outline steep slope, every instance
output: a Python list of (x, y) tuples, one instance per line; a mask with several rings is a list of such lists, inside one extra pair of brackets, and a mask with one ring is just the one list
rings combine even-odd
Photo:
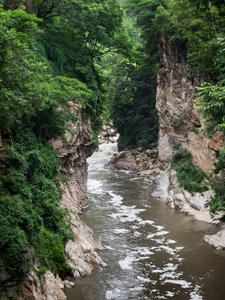
[(101, 259), (95, 251), (97, 249), (103, 251), (104, 247), (94, 235), (92, 230), (83, 222), (80, 219), (78, 215), (82, 213), (82, 210), (88, 206), (87, 187), (88, 165), (86, 159), (93, 153), (92, 140), (93, 138), (90, 119), (82, 117), (80, 110), (78, 105), (75, 104), (70, 108), (75, 115), (81, 117), (81, 122), (70, 122), (70, 128), (76, 133), (73, 135), (69, 132), (66, 133), (67, 146), (65, 146), (63, 140), (59, 139), (52, 141), (53, 147), (61, 160), (61, 172), (66, 175), (68, 181), (63, 185), (64, 192), (61, 204), (61, 206), (67, 209), (70, 212), (72, 228), (75, 236), (75, 242), (69, 241), (68, 242), (65, 248), (69, 266), (71, 267), (74, 279), (76, 278), (90, 274), (93, 268), (91, 263), (97, 263), (104, 267), (106, 264)]
[(195, 104), (197, 100), (196, 87), (200, 85), (200, 81), (193, 78), (188, 69), (187, 63), (184, 59), (180, 59), (176, 50), (170, 46), (166, 39), (161, 39), (160, 48), (162, 56), (161, 65), (158, 76), (158, 83), (156, 99), (156, 106), (159, 119), (159, 139), (158, 143), (159, 157), (162, 160), (168, 160), (168, 159), (180, 144), (191, 151), (196, 164), (206, 172), (210, 171), (217, 156), (224, 144), (224, 140), (220, 132), (216, 132), (212, 138), (210, 139), (200, 133), (199, 128), (203, 125), (200, 113), (195, 108)]

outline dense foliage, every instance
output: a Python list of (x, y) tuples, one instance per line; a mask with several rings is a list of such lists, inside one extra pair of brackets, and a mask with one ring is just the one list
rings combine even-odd
[(112, 104), (112, 116), (117, 129), (120, 134), (119, 143), (120, 148), (140, 146), (146, 148), (150, 148), (156, 146), (156, 143), (158, 135), (158, 123), (155, 105), (155, 99), (156, 87), (139, 69), (133, 65), (123, 61), (118, 67), (120, 76), (117, 76), (115, 83), (116, 85), (116, 89), (114, 93), (114, 100)]
[(120, 148), (131, 147), (139, 147), (150, 148), (156, 146), (158, 135), (158, 119), (155, 107), (157, 64), (159, 61), (159, 55), (157, 47), (156, 40), (152, 40), (151, 46), (146, 44), (141, 36), (142, 31), (139, 25), (135, 28), (136, 18), (136, 12), (129, 10), (124, 17), (124, 22), (129, 43), (132, 47), (127, 47), (127, 52), (123, 53), (123, 57), (119, 56), (109, 57), (108, 64), (112, 71), (109, 79), (111, 88), (109, 94), (109, 99), (111, 99), (111, 104), (110, 108), (111, 114), (114, 124), (120, 135), (118, 143)]
[(208, 190), (208, 186), (204, 183), (204, 179), (208, 179), (208, 177), (206, 173), (205, 173), (198, 167), (193, 163), (192, 156), (191, 152), (184, 148), (181, 148), (181, 149), (174, 153), (174, 154), (171, 160), (171, 167), (175, 169), (177, 174), (178, 181), (181, 187), (188, 191), (192, 194), (197, 193), (202, 193)]
[[(215, 174), (219, 174), (219, 175), (216, 179), (213, 186), (215, 193), (212, 199), (209, 204), (212, 214), (214, 214), (219, 211), (225, 211), (225, 192), (224, 194), (225, 188), (225, 155), (224, 151), (221, 151), (217, 162), (215, 164)], [(222, 220), (225, 221), (225, 219), (223, 216)]]
[[(28, 272), (31, 267), (31, 256), (29, 253), (33, 248), (41, 264), (51, 268), (54, 271), (62, 275), (68, 268), (65, 260), (63, 247), (65, 242), (69, 239), (73, 239), (73, 235), (69, 225), (69, 218), (65, 218), (66, 212), (60, 208), (59, 203), (62, 193), (60, 186), (59, 159), (49, 145), (43, 140), (38, 140), (34, 133), (28, 128), (14, 137), (14, 143), (13, 147), (8, 147), (3, 161), (4, 161), (7, 170), (3, 179), (5, 185), (1, 189), (1, 198), (0, 196), (1, 214), (0, 228), (1, 236), (0, 240), (1, 258), (1, 263), (12, 276), (14, 279), (19, 278)], [(4, 281), (2, 285), (4, 289)], [(4, 190), (7, 190), (6, 195)]]

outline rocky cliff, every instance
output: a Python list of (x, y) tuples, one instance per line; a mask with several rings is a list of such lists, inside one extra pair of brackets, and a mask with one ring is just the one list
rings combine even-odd
[(199, 129), (203, 124), (200, 112), (195, 109), (195, 104), (197, 100), (196, 87), (200, 85), (202, 81), (194, 79), (188, 69), (187, 61), (179, 56), (175, 48), (172, 48), (166, 40), (162, 39), (160, 44), (161, 56), (161, 67), (158, 74), (158, 83), (156, 99), (156, 106), (158, 114), (160, 127), (159, 128), (159, 138), (158, 142), (159, 158), (161, 160), (167, 160), (180, 144), (192, 152), (193, 158), (195, 163), (207, 173), (213, 167), (213, 163), (224, 144), (224, 140), (220, 132), (215, 133), (211, 140), (200, 133)]
[[(200, 85), (202, 82), (193, 78), (188, 68), (187, 61), (179, 55), (175, 48), (170, 46), (167, 40), (162, 39), (159, 46), (161, 53), (161, 67), (158, 74), (158, 83), (156, 99), (156, 106), (159, 119), (159, 129), (158, 152), (159, 160), (166, 162), (173, 153), (181, 146), (191, 151), (195, 163), (207, 173), (213, 168), (213, 164), (217, 158), (219, 151), (223, 149), (225, 142), (222, 132), (216, 132), (211, 139), (200, 133), (199, 129), (203, 126), (204, 122), (199, 111), (195, 110), (195, 105), (198, 100), (196, 92), (196, 87)], [(198, 220), (218, 224), (221, 217), (222, 213), (212, 217), (205, 205), (212, 198), (212, 191), (208, 191), (203, 194), (197, 193), (192, 195), (180, 187), (177, 181), (176, 174), (168, 168), (166, 171), (158, 175), (155, 179), (157, 186), (154, 194), (167, 203), (173, 208), (178, 209), (183, 213), (191, 215)], [(205, 241), (218, 249), (225, 248), (225, 229), (215, 235), (204, 237)]]
[[(74, 134), (72, 134), (68, 131), (63, 138), (51, 141), (51, 144), (61, 160), (61, 171), (67, 179), (63, 186), (64, 192), (61, 205), (69, 211), (71, 218), (71, 224), (75, 238), (75, 242), (69, 240), (65, 247), (65, 251), (68, 264), (71, 269), (71, 277), (67, 278), (64, 282), (57, 276), (56, 277), (49, 271), (40, 277), (36, 275), (39, 268), (39, 263), (34, 255), (32, 256), (34, 268), (30, 272), (26, 279), (22, 284), (11, 289), (8, 295), (14, 299), (31, 299), (42, 300), (46, 299), (51, 300), (60, 300), (67, 299), (63, 291), (65, 287), (72, 287), (74, 284), (72, 280), (83, 276), (90, 275), (93, 269), (93, 264), (98, 264), (105, 268), (106, 265), (99, 256), (96, 251), (106, 249), (95, 236), (93, 232), (85, 223), (81, 221), (79, 216), (84, 208), (88, 207), (87, 188), (87, 171), (88, 165), (86, 160), (93, 152), (91, 145), (93, 139), (90, 120), (84, 117), (80, 111), (79, 106), (75, 104), (71, 105), (71, 110), (75, 115), (80, 117), (80, 122), (71, 122), (69, 125)], [(4, 156), (4, 145), (11, 141), (3, 140), (0, 135), (0, 154)], [(5, 168), (3, 164), (0, 165), (0, 174), (3, 174)]]
[(97, 254), (95, 250), (103, 250), (104, 246), (100, 242), (94, 235), (92, 230), (83, 222), (80, 220), (79, 216), (82, 212), (82, 210), (88, 206), (87, 189), (87, 181), (88, 169), (87, 158), (93, 153), (93, 149), (91, 146), (93, 138), (90, 119), (84, 117), (79, 110), (79, 106), (75, 104), (71, 105), (72, 113), (81, 118), (80, 122), (70, 122), (70, 127), (75, 134), (68, 133), (67, 131), (63, 139), (62, 138), (52, 141), (52, 145), (61, 160), (61, 172), (66, 176), (67, 180), (63, 185), (64, 192), (61, 204), (61, 206), (65, 208), (70, 212), (72, 228), (75, 236), (75, 242), (69, 241), (65, 247), (68, 263), (71, 268), (74, 278), (78, 278), (86, 275), (90, 275), (93, 269), (92, 263), (96, 263), (104, 267), (107, 266), (106, 265)]

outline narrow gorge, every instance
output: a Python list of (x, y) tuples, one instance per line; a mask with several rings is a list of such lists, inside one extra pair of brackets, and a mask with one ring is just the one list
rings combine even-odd
[(225, 288), (223, 283), (225, 236), (225, 137), (225, 38), (224, 34), (225, 6), (223, 0), (43, 0), (0, 0), (0, 299), (64, 300), (147, 300), (151, 299), (218, 300), (225, 298)]

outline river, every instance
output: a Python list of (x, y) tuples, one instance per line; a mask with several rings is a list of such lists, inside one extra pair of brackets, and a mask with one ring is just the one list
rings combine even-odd
[(220, 300), (225, 299), (225, 252), (216, 250), (204, 242), (203, 238), (204, 234), (212, 234), (217, 231), (215, 226), (194, 220), (194, 219), (168, 207), (165, 203), (155, 198), (151, 195), (154, 190), (154, 186), (149, 179), (138, 177), (134, 172), (113, 170), (106, 166), (116, 148), (115, 144), (103, 144), (98, 151), (88, 160), (89, 164), (88, 192), (90, 207), (84, 214), (82, 218), (107, 248), (99, 254), (107, 264), (106, 268), (96, 267), (92, 275), (75, 281), (75, 288), (66, 290), (67, 300), (125, 300), (168, 299), (191, 300), (189, 299)]

